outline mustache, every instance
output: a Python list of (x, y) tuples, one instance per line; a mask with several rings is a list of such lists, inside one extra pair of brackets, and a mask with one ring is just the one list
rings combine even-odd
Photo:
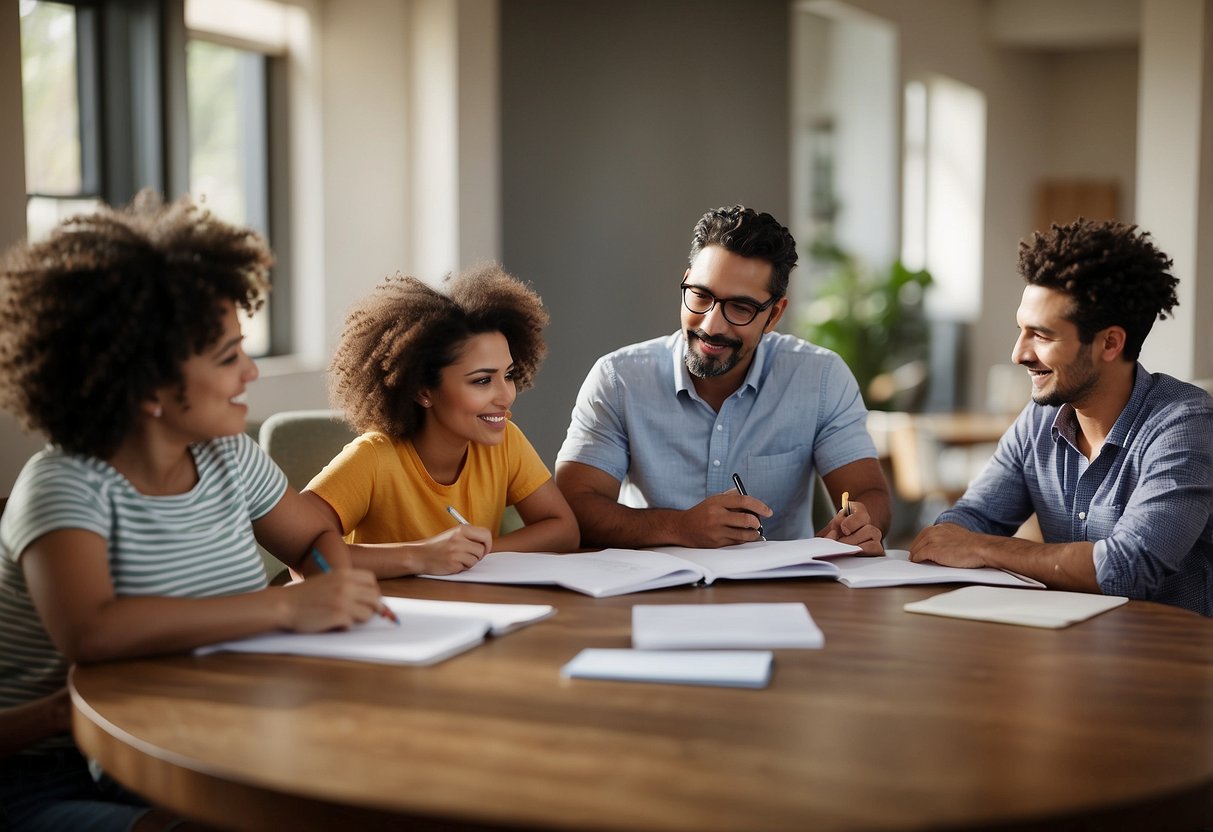
[(701, 330), (688, 330), (687, 334), (689, 338), (693, 338), (713, 346), (730, 347), (738, 350), (742, 345), (740, 340), (718, 337), (709, 336)]

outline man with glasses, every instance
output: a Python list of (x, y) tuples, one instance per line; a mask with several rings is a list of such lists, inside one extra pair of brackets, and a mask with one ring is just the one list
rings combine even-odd
[(599, 359), (582, 386), (556, 466), (556, 481), (579, 519), (583, 546), (636, 548), (665, 545), (711, 548), (761, 539), (798, 539), (814, 536), (811, 512), (815, 472), (819, 472), (836, 506), (849, 493), (849, 514), (840, 510), (818, 534), (851, 543), (877, 555), (890, 520), (889, 490), (865, 426), (867, 413), (853, 375), (837, 355), (774, 329), (786, 310), (789, 275), (797, 260), (794, 238), (773, 216), (738, 205), (711, 210), (696, 223), (687, 268), (680, 283), (681, 332), (623, 348)]

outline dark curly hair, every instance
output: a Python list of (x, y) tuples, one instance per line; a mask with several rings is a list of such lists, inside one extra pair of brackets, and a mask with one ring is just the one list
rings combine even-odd
[(163, 387), (175, 385), (184, 401), (182, 366), (191, 355), (203, 352), (222, 335), (223, 300), (252, 313), (261, 306), (272, 258), (263, 238), (253, 231), (221, 222), (186, 197), (167, 205), (153, 192), (144, 191), (125, 209), (100, 208), (96, 213), (66, 219), (43, 243), (17, 245), (0, 261), (0, 405), (12, 411), (26, 427), (40, 431), (63, 450), (105, 459), (113, 455), (131, 428), (139, 407)]
[(382, 281), (373, 292), (350, 311), (330, 368), (330, 400), (359, 432), (379, 431), (398, 441), (410, 438), (424, 422), (424, 408), (415, 400), (420, 390), (439, 386), (442, 369), (456, 362), (465, 342), (474, 335), (498, 331), (506, 337), (514, 363), (517, 390), (529, 388), (547, 351), (541, 332), (550, 319), (538, 294), (496, 265), (485, 265), (446, 280), (445, 294), (416, 278), (397, 274)]
[(1136, 233), (1138, 227), (1114, 221), (1097, 222), (1081, 218), (1065, 226), (1053, 225), (1049, 231), (1035, 233), (1031, 239), (1020, 242), (1018, 268), (1027, 283), (1062, 292), (1072, 300), (1068, 318), (1076, 325), (1082, 343), (1091, 344), (1097, 332), (1114, 325), (1123, 327), (1126, 335), (1123, 357), (1129, 361), (1137, 361), (1142, 346), (1156, 319), (1164, 319), (1179, 302), (1175, 290), (1179, 280), (1168, 272), (1173, 261), (1150, 242), (1148, 232)]
[(733, 253), (746, 257), (760, 258), (773, 264), (770, 292), (777, 298), (786, 294), (792, 269), (796, 266), (798, 258), (795, 241), (787, 228), (781, 224), (769, 213), (760, 213), (740, 205), (730, 207), (722, 207), (708, 211), (697, 223), (694, 229), (688, 262), (692, 264), (701, 250), (709, 245), (718, 245)]

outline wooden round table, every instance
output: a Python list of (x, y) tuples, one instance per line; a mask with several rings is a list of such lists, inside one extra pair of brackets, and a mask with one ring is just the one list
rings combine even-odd
[[(400, 667), (291, 657), (226, 654), (169, 657), (78, 667), (73, 670), (74, 731), (81, 747), (117, 779), (159, 803), (217, 826), (245, 829), (429, 828), (480, 827), (688, 830), (719, 829), (904, 830), (934, 828), (1071, 828), (1075, 821), (1098, 821), (1110, 828), (1196, 828), (1213, 813), (1213, 621), (1176, 608), (1137, 601), (1064, 630), (1044, 630), (905, 613), (902, 605), (952, 587), (906, 587), (854, 590), (827, 580), (725, 582), (597, 600), (556, 589), (458, 584), (407, 578), (384, 584), (390, 594), (458, 600), (554, 604), (557, 615), (432, 667)], [(777, 650), (772, 684), (765, 690), (745, 690), (562, 679), (558, 669), (584, 647), (628, 647), (633, 603), (804, 601), (826, 636), (824, 650)]]

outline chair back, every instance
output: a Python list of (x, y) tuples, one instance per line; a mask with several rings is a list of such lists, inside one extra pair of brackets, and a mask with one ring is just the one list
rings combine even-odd
[(291, 486), (299, 491), (358, 434), (344, 421), (340, 411), (332, 410), (281, 411), (272, 415), (261, 425), (258, 440), (270, 457), (282, 468)]

